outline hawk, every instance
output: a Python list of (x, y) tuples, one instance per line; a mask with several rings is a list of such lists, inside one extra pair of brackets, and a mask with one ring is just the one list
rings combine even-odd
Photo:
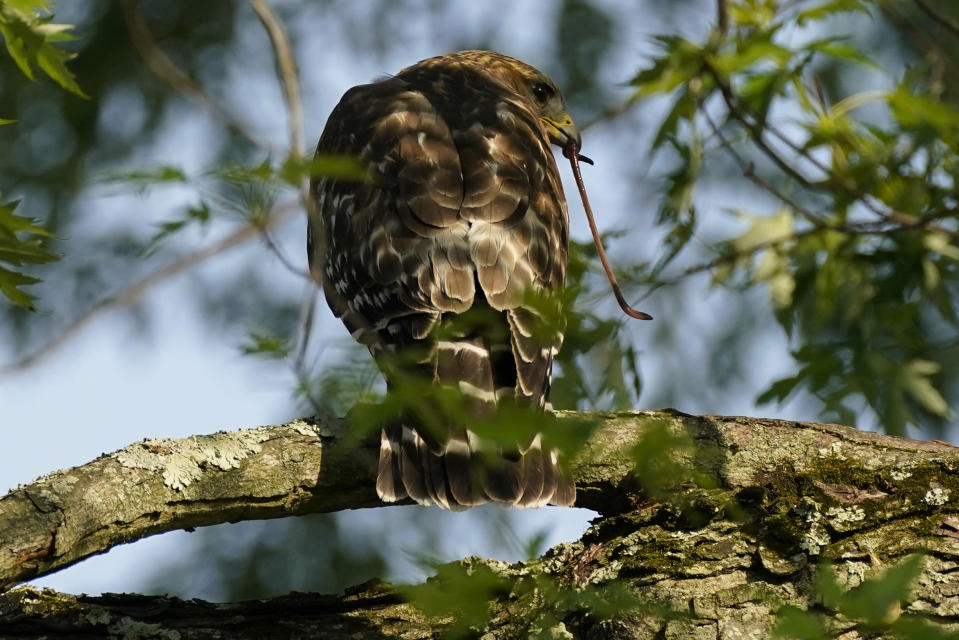
[[(325, 177), (312, 180), (307, 246), (312, 276), (323, 285), (328, 303), (356, 340), (368, 347), (392, 390), (418, 377), (438, 387), (459, 390), (476, 420), (496, 415), (506, 404), (549, 411), (551, 365), (563, 339), (561, 328), (545, 322), (526, 293), (547, 295), (563, 287), (567, 264), (569, 226), (565, 198), (551, 145), (581, 140), (554, 82), (537, 69), (511, 57), (487, 51), (463, 51), (424, 60), (382, 80), (349, 89), (332, 112), (317, 146), (317, 154), (347, 154), (358, 157), (372, 176), (365, 183)], [(424, 411), (383, 427), (376, 490), (386, 503), (409, 497), (421, 504), (457, 509), (492, 501), (527, 507), (574, 504), (575, 488), (543, 434), (529, 434), (513, 444), (487, 438), (472, 430), (469, 419), (424, 425)]]

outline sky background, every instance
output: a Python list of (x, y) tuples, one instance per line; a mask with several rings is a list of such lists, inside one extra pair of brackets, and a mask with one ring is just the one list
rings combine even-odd
[[(143, 438), (185, 436), (284, 422), (305, 413), (292, 397), (294, 378), (283, 365), (241, 354), (244, 332), (210, 327), (207, 304), (221, 304), (213, 313), (233, 313), (230, 301), (197, 304), (197, 288), (208, 292), (245, 274), (295, 299), (303, 299), (310, 287), (256, 240), (217, 258), (190, 275), (171, 280), (151, 290), (134, 314), (106, 314), (37, 366), (0, 380), (0, 489), (7, 490), (53, 470), (74, 466)], [(413, 19), (400, 22), (376, 12), (372, 3), (338, 3), (334, 14), (326, 3), (275, 2), (287, 21), (300, 63), (308, 146), (319, 137), (328, 114), (345, 90), (433, 55), (475, 46), (491, 47), (555, 74), (559, 43), (552, 38), (555, 4), (532, 0), (414, 4)], [(787, 340), (774, 322), (763, 290), (745, 296), (711, 289), (703, 278), (672, 291), (654, 294), (638, 306), (657, 320), (623, 325), (641, 355), (644, 390), (636, 408), (653, 409), (672, 406), (688, 413), (746, 414), (799, 419), (817, 418), (809, 399), (800, 397), (782, 407), (755, 407), (754, 398), (770, 381), (791, 371)], [(490, 508), (454, 514), (414, 506), (343, 513), (336, 519), (342, 539), (368, 539), (397, 551), (386, 578), (417, 581), (425, 572), (417, 556), (426, 543), (436, 559), (451, 560), (473, 554), (512, 560), (521, 558), (530, 535), (543, 534), (545, 546), (580, 537), (592, 514), (586, 510), (553, 508), (521, 512)], [(662, 104), (648, 103), (617, 119), (591, 128), (584, 135), (584, 152), (597, 162), (584, 175), (599, 225), (605, 230), (629, 229), (629, 239), (611, 244), (611, 255), (654, 257), (662, 239), (651, 218), (663, 170), (647, 153), (650, 132), (663, 113)], [(267, 39), (248, 7), (240, 2), (238, 34), (226, 76), (201, 79), (263, 139), (280, 150), (286, 146), (286, 118)], [(34, 583), (73, 593), (143, 591), (177, 568), (207, 533), (174, 532), (126, 545)], [(650, 35), (661, 32), (701, 34), (712, 14), (690, 10), (677, 17), (661, 10), (663, 3), (608, 2), (599, 3), (616, 15), (611, 49), (601, 69), (605, 100), (571, 113), (580, 124), (631, 95), (626, 83), (653, 51)], [(180, 206), (195, 202), (196, 192), (187, 186), (152, 188), (140, 193), (124, 185), (103, 182), (87, 185), (73, 205), (86, 226), (72, 229), (68, 243), (111, 227), (143, 236)], [(172, 164), (197, 173), (214, 162), (220, 128), (191, 104), (174, 100), (150, 138), (130, 150), (117, 170)], [(99, 137), (138, 129), (143, 120), (144, 98), (131, 86), (117, 86), (105, 97), (97, 124)], [(749, 315), (748, 345), (737, 344), (736, 375), (720, 387), (709, 382), (704, 361), (742, 315), (743, 305), (760, 312)], [(758, 210), (768, 205), (758, 193), (732, 192), (716, 183), (698, 196), (706, 220), (703, 235), (730, 235), (737, 229), (727, 216), (710, 218), (709, 212), (748, 203)], [(334, 361), (350, 353), (347, 333), (320, 300), (314, 335), (317, 359)], [(305, 216), (299, 214), (274, 234), (285, 257), (305, 271)], [(106, 3), (57, 2), (56, 21), (76, 24), (79, 37)], [(590, 237), (568, 170), (561, 162), (574, 238), (585, 241)], [(221, 535), (241, 545), (280, 526), (269, 522), (218, 526)], [(215, 242), (235, 227), (228, 218), (182, 236), (184, 247)], [(180, 583), (190, 596), (217, 599), (220, 588), (201, 571)], [(391, 34), (379, 47), (359, 50), (350, 30), (370, 27)], [(41, 313), (57, 314), (54, 284), (36, 287)], [(24, 193), (24, 209), (41, 212), (48, 203)], [(439, 538), (398, 525), (427, 521)], [(602, 303), (604, 313), (618, 314), (610, 294)], [(12, 350), (0, 347), (0, 363), (14, 358)], [(82, 257), (66, 253), (65, 266)]]

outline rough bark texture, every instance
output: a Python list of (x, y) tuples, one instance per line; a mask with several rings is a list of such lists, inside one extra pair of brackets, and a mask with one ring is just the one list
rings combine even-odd
[[(949, 445), (888, 437), (839, 426), (744, 418), (686, 416), (675, 412), (634, 412), (594, 416), (603, 422), (571, 469), (580, 490), (578, 503), (603, 514), (579, 541), (559, 545), (534, 562), (516, 565), (470, 558), (447, 568), (423, 587), (399, 590), (382, 583), (363, 585), (341, 596), (294, 594), (279, 599), (222, 605), (145, 596), (78, 597), (24, 587), (0, 595), (0, 637), (261, 638), (432, 638), (460, 625), (482, 638), (766, 638), (783, 605), (816, 612), (830, 637), (863, 638), (890, 634), (886, 622), (934, 625), (944, 631), (959, 632), (959, 470), (959, 450)], [(0, 583), (8, 585), (63, 567), (116, 544), (175, 528), (375, 505), (372, 449), (347, 446), (313, 423), (298, 421), (287, 425), (179, 441), (148, 441), (15, 490), (0, 502)], [(814, 580), (819, 564), (828, 560), (842, 589), (853, 589), (921, 550), (926, 551), (909, 594), (872, 612), (871, 626), (823, 600)], [(666, 473), (635, 451), (656, 447), (649, 434), (688, 435), (690, 446), (667, 449), (683, 473)], [(452, 595), (453, 608), (445, 610), (438, 594)], [(479, 602), (478, 616), (469, 605)]]

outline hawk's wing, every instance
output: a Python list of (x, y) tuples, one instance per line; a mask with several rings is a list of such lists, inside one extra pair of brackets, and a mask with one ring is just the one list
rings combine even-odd
[[(486, 416), (504, 394), (538, 408), (547, 404), (551, 361), (563, 338), (559, 333), (545, 341), (533, 331), (537, 314), (521, 305), (524, 291), (561, 288), (565, 276), (568, 224), (563, 193), (549, 143), (535, 113), (503, 87), (466, 65), (447, 65), (442, 72), (416, 66), (390, 79), (350, 89), (332, 112), (316, 152), (358, 155), (371, 169), (375, 180), (361, 183), (319, 178), (312, 185), (313, 206), (309, 231), (311, 269), (322, 274), (329, 304), (355, 338), (369, 346), (391, 384), (411, 372), (392, 361), (389, 355), (413, 350), (419, 354), (418, 371), (438, 383), (457, 386), (468, 396), (478, 414)], [(420, 502), (455, 507), (492, 499), (520, 504), (571, 503), (573, 488), (556, 466), (555, 455), (541, 449), (539, 436), (485, 462), (475, 460), (485, 447), (466, 425), (452, 425), (443, 433), (403, 424), (385, 429), (378, 490), (386, 501), (409, 496)], [(436, 340), (436, 324), (468, 311), (486, 311), (493, 321)]]

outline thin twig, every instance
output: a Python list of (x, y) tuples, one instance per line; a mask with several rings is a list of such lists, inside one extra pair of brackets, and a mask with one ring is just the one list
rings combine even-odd
[(727, 0), (717, 0), (717, 22), (720, 34), (724, 36), (728, 31), (729, 20), (728, 19), (728, 13)]
[(121, 0), (121, 5), (132, 43), (148, 68), (162, 81), (175, 91), (191, 99), (226, 126), (228, 130), (261, 148), (271, 150), (271, 146), (256, 138), (251, 129), (236, 116), (231, 113), (174, 63), (158, 45), (138, 8), (138, 0)]
[(732, 117), (743, 125), (749, 133), (753, 141), (781, 170), (806, 188), (819, 188), (813, 182), (780, 156), (778, 152), (770, 147), (763, 135), (763, 129), (768, 129), (768, 125), (761, 124), (758, 120), (754, 120), (741, 106), (736, 99), (729, 84), (724, 80), (719, 72), (711, 64), (705, 64), (706, 69), (715, 82)]
[(915, 4), (928, 16), (952, 33), (954, 36), (959, 37), (959, 22), (947, 15), (941, 12), (930, 4), (925, 0), (914, 0)]
[(760, 242), (744, 250), (723, 254), (708, 262), (702, 263), (688, 267), (671, 279), (647, 283), (648, 288), (645, 294), (640, 297), (639, 302), (643, 301), (664, 286), (674, 286), (689, 277), (698, 274), (711, 271), (718, 267), (744, 259), (749, 258), (759, 252), (777, 246), (795, 241), (824, 231), (824, 227), (812, 227), (789, 235)]
[[(295, 351), (294, 366), (294, 371), (306, 370), (306, 356), (315, 317), (315, 309), (319, 294), (317, 286), (311, 286), (301, 309), (301, 323), (302, 329), (298, 337)], [(308, 395), (311, 404), (315, 404), (313, 398)]]
[(75, 337), (95, 319), (113, 310), (130, 306), (141, 300), (149, 290), (189, 270), (210, 259), (260, 236), (262, 229), (279, 224), (287, 219), (299, 209), (294, 206), (276, 208), (268, 219), (259, 225), (245, 224), (217, 242), (177, 258), (164, 267), (128, 285), (116, 293), (101, 300), (72, 320), (57, 336), (35, 351), (14, 362), (0, 367), (0, 376), (11, 374), (34, 366), (52, 354)]
[[(268, 34), (274, 53), (277, 71), (282, 83), (284, 97), (289, 117), (289, 130), (288, 134), (292, 155), (298, 159), (305, 155), (304, 122), (297, 64), (287, 31), (267, 0), (249, 0)], [(291, 363), (293, 372), (304, 395), (316, 414), (326, 414), (323, 405), (312, 395), (308, 365), (306, 359), (312, 334), (317, 299), (321, 288), (325, 291), (332, 288), (322, 287), (322, 279), (326, 277), (322, 266), (311, 273), (305, 273), (291, 265), (269, 236), (265, 233), (267, 243), (285, 266), (320, 286), (313, 286), (303, 304), (295, 353)], [(311, 209), (309, 180), (303, 178), (299, 188), (299, 199), (308, 213)], [(313, 278), (318, 273), (319, 282)]]
[(268, 34), (275, 54), (277, 69), (281, 79), (290, 120), (289, 129), (290, 148), (293, 155), (297, 157), (304, 157), (304, 121), (299, 86), (298, 71), (288, 34), (267, 0), (249, 0)]
[(730, 155), (742, 171), (744, 176), (800, 214), (808, 221), (816, 227), (824, 227), (829, 226), (827, 222), (802, 205), (788, 197), (766, 180), (756, 173), (754, 165), (746, 160), (734, 147), (730, 141), (723, 134), (703, 104), (701, 110), (714, 135), (719, 139), (721, 145)]
[[(931, 78), (924, 83), (932, 93), (937, 92), (941, 94), (942, 89), (937, 87), (946, 75), (953, 77), (959, 76), (959, 66), (950, 56), (946, 55), (940, 44), (940, 38), (934, 36), (931, 39), (928, 30), (917, 24), (916, 20), (911, 20), (899, 10), (899, 4), (888, 1), (878, 3), (879, 9), (894, 26), (909, 34), (914, 47), (935, 66), (939, 68), (938, 77)], [(949, 70), (942, 69), (948, 65)], [(940, 31), (946, 27), (940, 26)]]
[(294, 275), (301, 277), (310, 282), (314, 282), (311, 274), (298, 267), (287, 258), (275, 241), (267, 229), (262, 229), (263, 238), (267, 246), (274, 254), (283, 266)]

